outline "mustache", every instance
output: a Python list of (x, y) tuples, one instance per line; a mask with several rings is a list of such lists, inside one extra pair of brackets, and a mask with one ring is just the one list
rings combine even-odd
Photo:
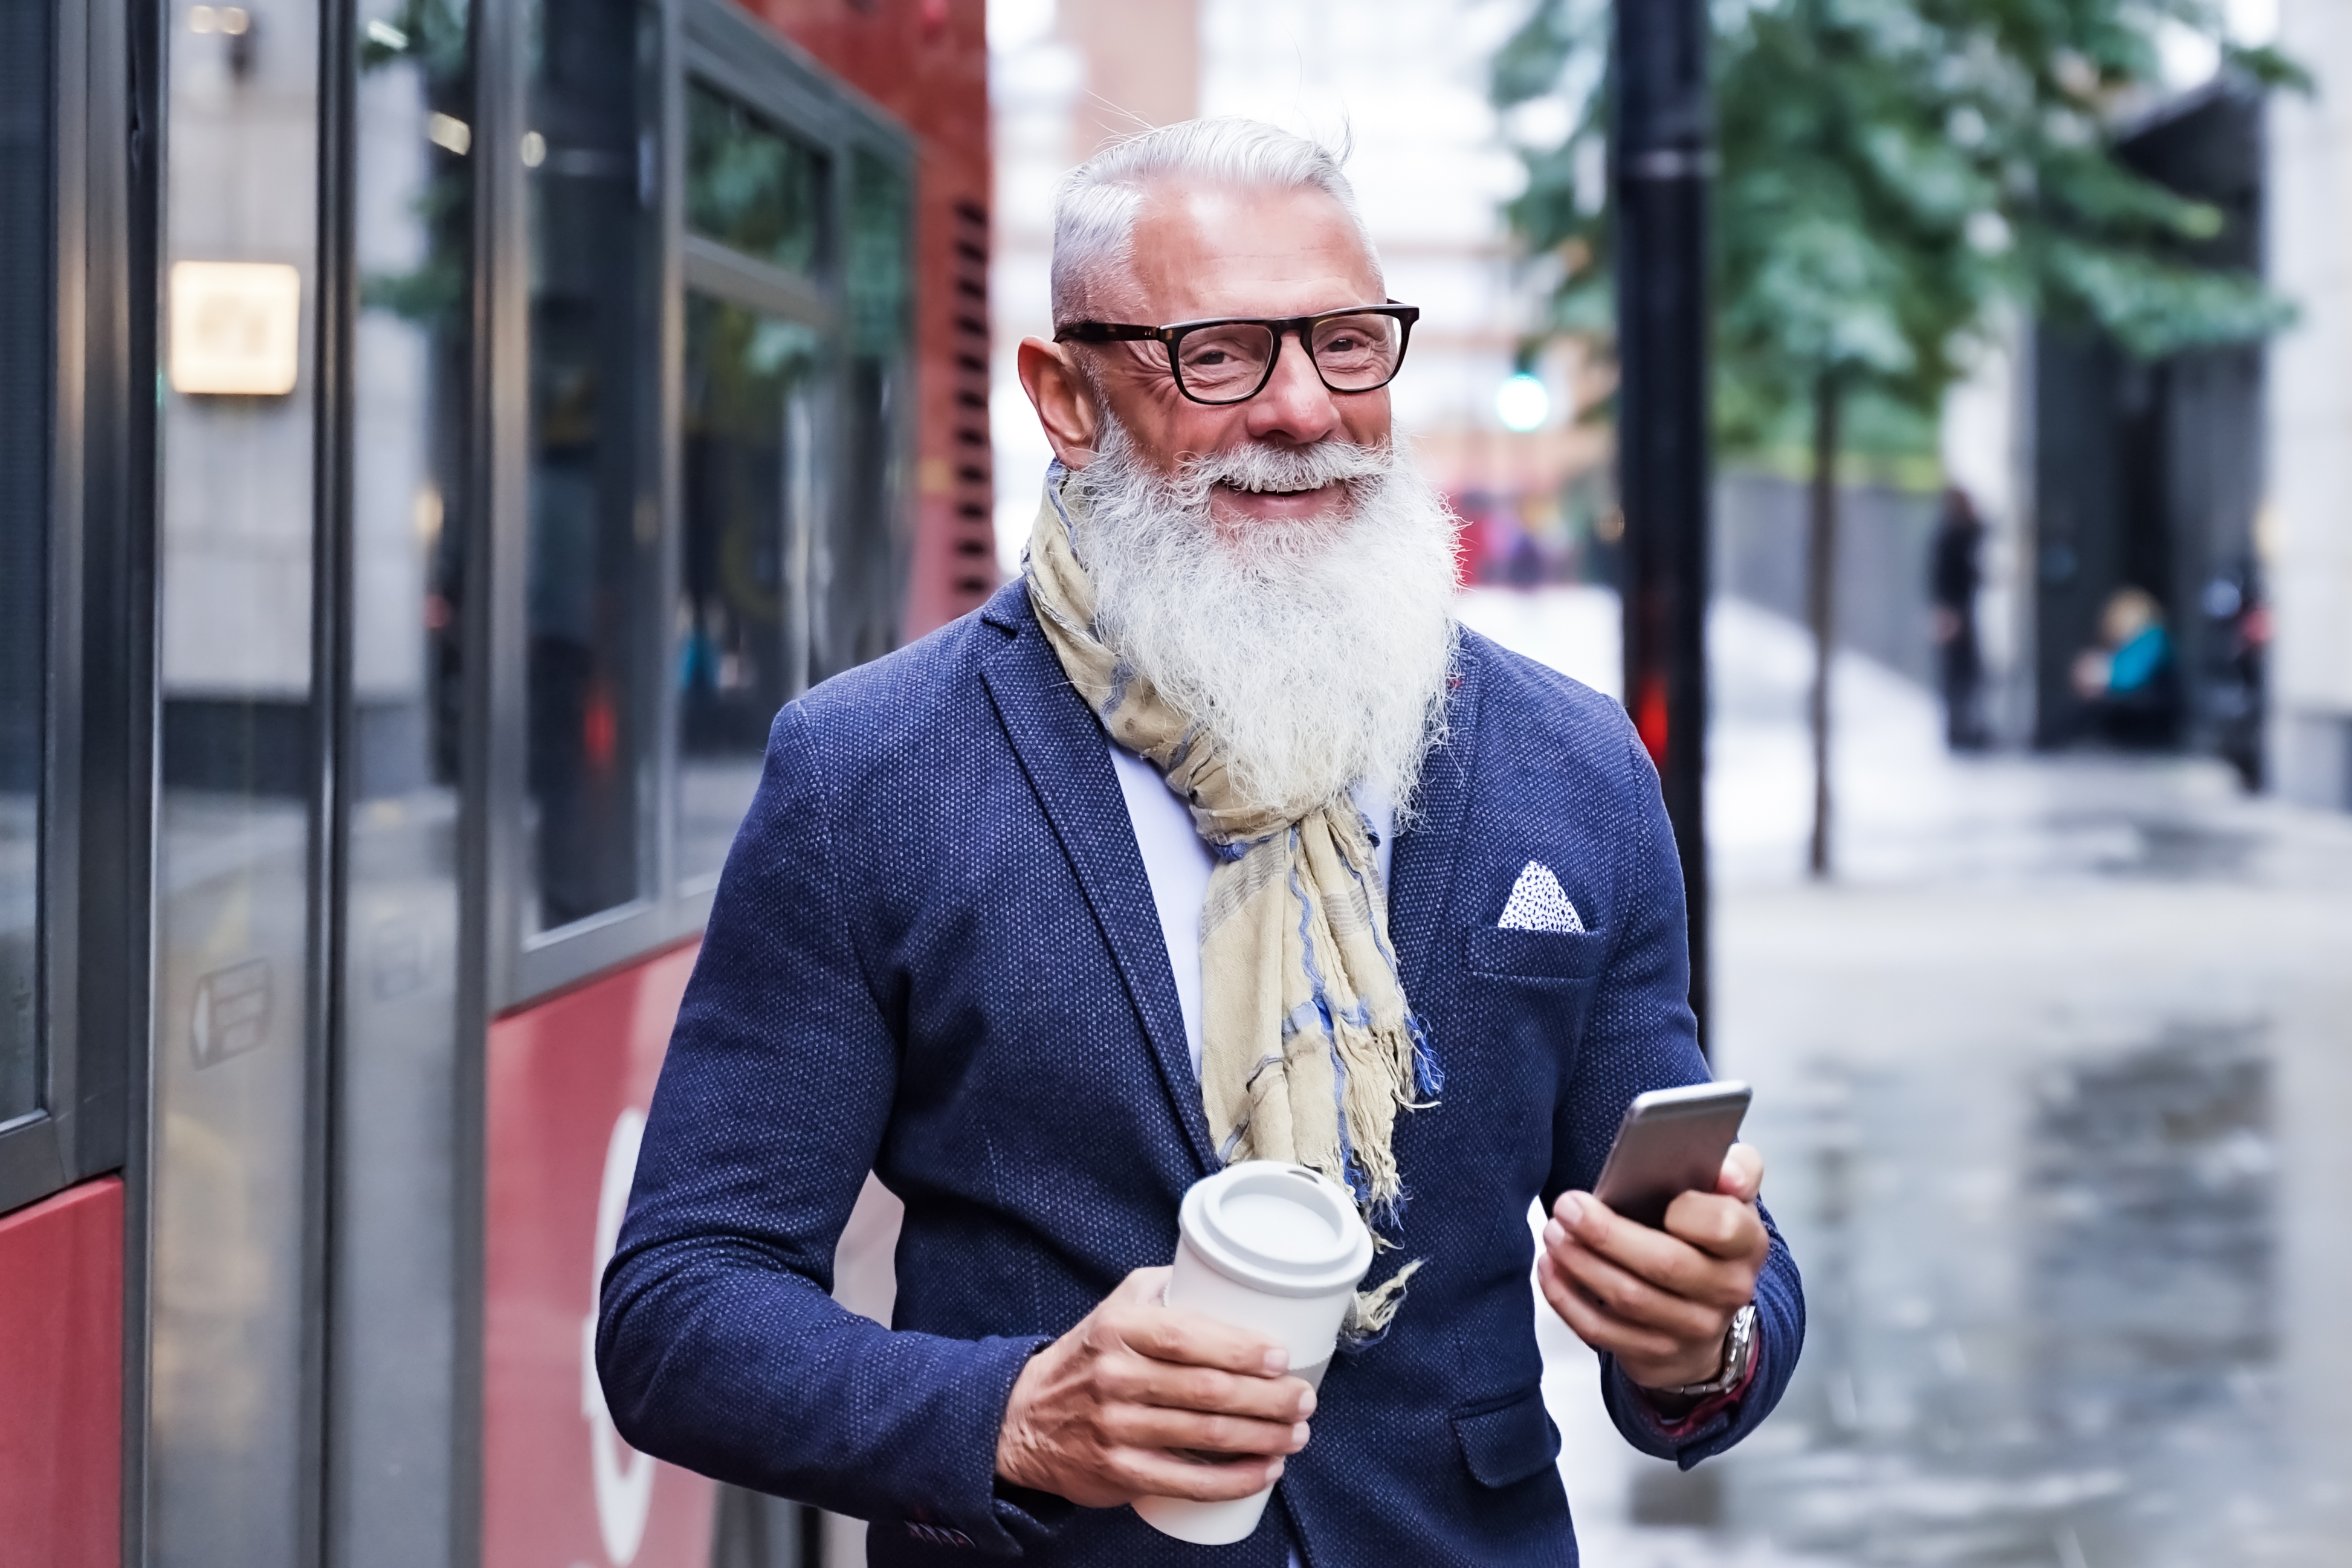
[(1206, 502), (1209, 491), (1219, 484), (1252, 493), (1288, 493), (1317, 490), (1333, 484), (1349, 484), (1385, 477), (1394, 466), (1395, 455), (1392, 445), (1368, 445), (1329, 438), (1301, 446), (1253, 442), (1182, 460), (1172, 476), (1172, 485), (1186, 502), (1195, 505)]

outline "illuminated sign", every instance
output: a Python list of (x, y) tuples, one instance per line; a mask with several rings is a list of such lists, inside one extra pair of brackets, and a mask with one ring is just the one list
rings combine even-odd
[(298, 376), (301, 281), (295, 267), (281, 264), (185, 261), (173, 264), (170, 274), (170, 382), (182, 394), (281, 395), (292, 391)]

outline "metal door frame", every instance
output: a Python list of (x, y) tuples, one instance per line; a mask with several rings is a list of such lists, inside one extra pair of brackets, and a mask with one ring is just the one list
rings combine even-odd
[(114, 1171), (125, 1176), (122, 1540), (127, 1561), (142, 1551), (147, 1347), (146, 1090), (152, 938), (152, 786), (155, 747), (153, 582), (154, 277), (159, 106), (156, 0), (32, 0), (49, 11), (49, 365), (42, 747), (35, 1006), (41, 1108), (0, 1131), (0, 1213)]

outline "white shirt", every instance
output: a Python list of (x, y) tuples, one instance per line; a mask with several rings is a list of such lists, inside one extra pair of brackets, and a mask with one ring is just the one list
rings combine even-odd
[[(1190, 1058), (1197, 1078), (1202, 1048), (1201, 915), (1215, 858), (1196, 831), (1187, 807), (1168, 786), (1153, 764), (1107, 741), (1150, 886), (1175, 981)], [(1371, 826), (1380, 885), (1388, 887), (1392, 847), (1392, 806), (1383, 792), (1360, 783), (1350, 794)]]
[[(1201, 915), (1215, 858), (1195, 831), (1188, 808), (1168, 786), (1156, 766), (1112, 743), (1108, 747), (1149, 881), (1175, 980), (1191, 1061), (1197, 1080), (1202, 1049)], [(1380, 886), (1388, 887), (1392, 847), (1393, 806), (1383, 791), (1360, 784), (1350, 791), (1356, 805), (1371, 825)], [(1296, 1553), (1288, 1558), (1288, 1568), (1301, 1568)]]

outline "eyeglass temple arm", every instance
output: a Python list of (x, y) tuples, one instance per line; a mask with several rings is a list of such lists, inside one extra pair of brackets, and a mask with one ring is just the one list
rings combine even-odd
[(1073, 341), (1090, 342), (1155, 340), (1163, 337), (1165, 329), (1143, 326), (1082, 321), (1057, 329), (1053, 340), (1056, 342)]

